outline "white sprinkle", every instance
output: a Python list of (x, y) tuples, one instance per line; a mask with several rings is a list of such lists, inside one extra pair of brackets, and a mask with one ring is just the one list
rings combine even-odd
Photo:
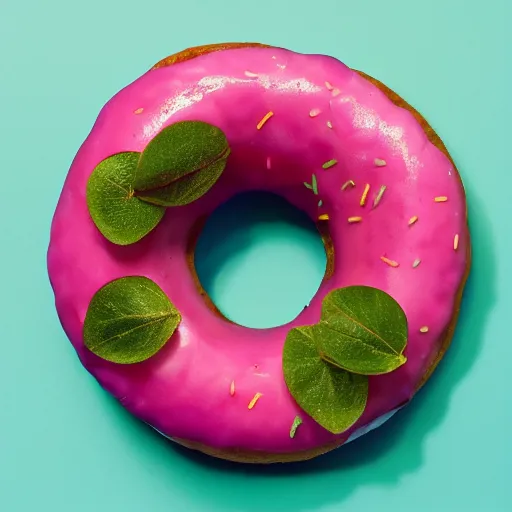
[(427, 333), (429, 331), (429, 327), (427, 326), (423, 326), (420, 328), (420, 332), (423, 333)]
[(459, 241), (459, 236), (457, 233), (454, 237), (453, 247), (455, 251), (458, 249)]
[(317, 116), (321, 113), (321, 110), (317, 108), (310, 110), (309, 116), (313, 118)]
[(384, 193), (386, 189), (386, 186), (382, 185), (380, 189), (374, 200), (373, 207), (374, 208), (378, 205), (381, 200)]
[(267, 157), (266, 164), (267, 169), (270, 170), (271, 168), (271, 158), (269, 157)]
[(334, 97), (338, 96), (341, 92), (338, 88), (334, 88), (332, 91), (332, 96)]
[(332, 123), (330, 122), (332, 121), (327, 121), (327, 123), (326, 123), (328, 128), (332, 129), (333, 127)]
[(421, 260), (419, 259), (415, 259), (412, 265), (413, 268), (417, 268), (421, 262)]
[(375, 158), (374, 162), (375, 166), (379, 167), (383, 167), (387, 165), (387, 162), (384, 160), (379, 158)]
[(254, 73), (249, 71), (245, 71), (245, 76), (252, 78), (255, 78), (259, 76), (257, 73)]
[(278, 58), (276, 56), (272, 56), (272, 59), (276, 60), (274, 59)]
[(326, 88), (330, 91), (334, 90), (333, 89), (333, 87), (331, 83), (327, 81), (325, 83)]
[(285, 69), (286, 65), (281, 65), (279, 64), (276, 66), (283, 70)]
[(137, 109), (136, 109), (133, 113), (137, 115), (143, 112), (144, 109), (143, 108), (139, 108)]

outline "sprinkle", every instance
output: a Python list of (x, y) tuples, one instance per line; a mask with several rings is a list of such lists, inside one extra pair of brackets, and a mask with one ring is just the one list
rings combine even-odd
[(137, 115), (142, 113), (144, 109), (143, 108), (139, 108), (137, 109), (133, 112), (133, 113)]
[(332, 159), (326, 162), (322, 165), (322, 168), (326, 170), (336, 165), (339, 162), (335, 159)]
[(312, 109), (309, 114), (310, 117), (313, 118), (317, 116), (321, 113), (321, 110), (317, 108), (313, 109)]
[(455, 251), (456, 250), (458, 249), (459, 241), (459, 236), (457, 233), (454, 237), (453, 247)]
[(427, 333), (429, 331), (429, 327), (427, 326), (423, 326), (419, 329), (421, 333)]
[(421, 260), (419, 259), (415, 259), (412, 265), (413, 268), (417, 268), (421, 262)]
[(318, 207), (321, 207), (323, 205), (323, 201), (321, 200), (319, 200), (318, 203)]
[(332, 91), (332, 96), (334, 97), (338, 96), (341, 92), (338, 88), (334, 88)]
[(232, 396), (232, 398), (235, 394), (235, 381), (232, 381), (230, 385), (230, 396)]
[(312, 185), (307, 182), (304, 182), (305, 187), (309, 189), (310, 190), (312, 190)]
[(360, 206), (365, 206), (366, 201), (370, 186), (369, 184), (366, 184), (362, 195), (360, 201)]
[(278, 58), (276, 56), (272, 56), (272, 59), (276, 60), (274, 59)]
[(383, 167), (387, 165), (387, 162), (385, 160), (377, 158), (375, 158), (374, 162), (375, 166), (379, 167)]
[(388, 257), (381, 256), (380, 259), (385, 263), (394, 268), (398, 267), (399, 265), (399, 263), (393, 260), (386, 258)]
[(290, 431), (290, 437), (292, 440), (295, 436), (297, 429), (302, 423), (302, 419), (298, 416), (296, 416), (292, 424)]
[(332, 123), (330, 122), (332, 121), (327, 121), (327, 123), (326, 123), (328, 127), (328, 128), (332, 129), (333, 127)]
[(417, 222), (418, 220), (418, 216), (414, 216), (409, 219), (408, 225), (411, 226)]
[(434, 198), (434, 201), (437, 203), (444, 202), (448, 201), (448, 197), (446, 196), (438, 196)]
[(286, 68), (286, 65), (277, 64), (277, 68), (278, 67), (283, 70)]
[(329, 215), (327, 214), (322, 214), (318, 216), (318, 220), (329, 220)]
[(355, 182), (352, 180), (348, 180), (342, 185), (341, 189), (342, 191), (346, 190), (349, 186), (351, 187), (355, 187)]
[(354, 217), (349, 217), (348, 220), (349, 223), (357, 223), (362, 221), (362, 217), (358, 216), (352, 216)]
[(252, 78), (254, 78), (260, 76), (256, 73), (254, 73), (249, 71), (245, 71), (245, 76)]
[(261, 397), (263, 396), (262, 393), (257, 392), (252, 399), (249, 404), (248, 407), (249, 410), (253, 409), (253, 408)]
[(271, 158), (269, 157), (267, 157), (266, 164), (267, 170), (270, 170), (271, 168)]
[(257, 127), (258, 130), (260, 130), (264, 125), (274, 114), (271, 110), (270, 112), (268, 112), (258, 124)]
[(377, 195), (374, 200), (373, 207), (374, 208), (378, 205), (381, 200), (384, 193), (386, 189), (386, 186), (382, 185)]
[(331, 83), (327, 81), (325, 83), (326, 88), (330, 91), (334, 90), (333, 89), (333, 87)]
[(318, 195), (318, 192), (317, 179), (315, 174), (313, 174), (312, 177), (312, 189), (314, 194), (317, 195)]

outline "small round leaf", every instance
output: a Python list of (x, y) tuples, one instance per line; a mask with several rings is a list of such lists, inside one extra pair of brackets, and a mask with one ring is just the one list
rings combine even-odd
[(283, 368), (284, 378), (289, 391), (299, 406), (319, 424), (327, 430), (335, 434), (344, 432), (353, 425), (364, 412), (368, 393), (368, 377), (350, 373), (334, 366), (321, 358), (316, 344), (317, 336), (315, 332), (316, 326), (307, 326), (292, 329), (288, 332), (283, 351)]
[(407, 342), (407, 321), (405, 313), (400, 306), (390, 295), (379, 289), (363, 286), (353, 286), (331, 291), (324, 299), (322, 307), (322, 318), (315, 331), (317, 337), (316, 343), (323, 356), (332, 361), (339, 367), (351, 372), (367, 375), (376, 375), (390, 372), (407, 362), (403, 352)]
[(172, 182), (168, 186), (142, 192), (138, 192), (138, 197), (142, 200), (154, 204), (169, 207), (186, 205), (196, 200), (205, 194), (216, 182), (221, 175), (226, 165), (227, 159), (223, 158), (198, 171), (186, 175)]
[(164, 128), (148, 144), (141, 155), (135, 175), (134, 188), (138, 192), (164, 187), (189, 174), (198, 172), (205, 169), (218, 160), (225, 160), (229, 153), (229, 146), (225, 134), (217, 127), (201, 121), (181, 121)]
[(158, 285), (148, 278), (137, 276), (132, 276), (115, 280), (102, 287), (92, 298), (85, 318), (83, 332), (85, 345), (91, 352), (104, 359), (115, 363), (126, 364), (141, 362), (151, 357), (163, 347), (175, 331), (181, 320), (181, 315)]
[(156, 227), (164, 215), (165, 209), (143, 201), (134, 196), (132, 184), (136, 167), (140, 154), (136, 152), (124, 152), (116, 154), (105, 159), (96, 166), (88, 180), (86, 193), (88, 209), (93, 221), (103, 236), (113, 243), (120, 245), (127, 245), (137, 242)]

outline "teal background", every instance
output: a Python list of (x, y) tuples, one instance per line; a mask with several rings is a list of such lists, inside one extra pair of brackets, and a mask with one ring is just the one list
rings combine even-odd
[[(1, 512), (33, 511), (174, 511), (254, 512), (273, 511), (499, 511), (512, 510), (512, 407), (509, 390), (512, 349), (510, 334), (511, 238), (510, 77), (511, 36), (509, 0), (352, 1), (245, 0), (146, 0), (142, 2), (91, 0), (86, 2), (2, 0), (0, 7), (0, 144), (2, 148), (0, 217), (2, 273), (0, 299), (0, 506)], [(378, 431), (341, 450), (310, 463), (281, 467), (249, 468), (211, 460), (173, 446), (125, 413), (83, 370), (59, 325), (46, 273), (45, 256), (52, 213), (70, 163), (105, 101), (162, 57), (188, 46), (230, 40), (257, 40), (303, 52), (330, 54), (381, 79), (424, 113), (445, 140), (460, 169), (467, 189), (474, 251), (473, 272), (467, 287), (461, 319), (451, 350), (428, 385), (409, 406)], [(228, 257), (216, 268), (203, 259), (201, 271), (210, 284), (214, 299), (241, 321), (255, 326), (283, 321), (315, 292), (323, 258), (317, 239), (302, 221), (276, 203), (268, 210), (285, 219), (274, 229), (247, 213), (240, 222), (252, 232), (250, 243), (239, 245), (234, 235), (218, 251)], [(223, 235), (214, 226), (203, 242), (205, 247)], [(300, 246), (300, 257), (283, 266), (280, 261)], [(279, 294), (265, 290), (281, 283), (288, 287)]]

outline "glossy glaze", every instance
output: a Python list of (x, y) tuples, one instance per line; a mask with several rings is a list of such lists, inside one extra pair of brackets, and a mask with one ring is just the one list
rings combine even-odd
[[(309, 56), (273, 48), (246, 48), (219, 52), (148, 72), (119, 93), (103, 108), (93, 129), (74, 160), (60, 198), (52, 227), (48, 263), (59, 317), (85, 368), (132, 413), (169, 437), (183, 438), (219, 449), (232, 448), (277, 453), (313, 449), (336, 438), (304, 415), (288, 393), (281, 371), (281, 351), (287, 331), (294, 326), (314, 323), (319, 319), (321, 300), (333, 288), (357, 284), (378, 287), (392, 295), (406, 311), (410, 332), (407, 349), (408, 364), (390, 374), (371, 378), (368, 405), (357, 424), (339, 437), (343, 441), (360, 428), (407, 402), (438, 352), (443, 334), (449, 323), (466, 266), (467, 229), (464, 193), (450, 162), (429, 140), (409, 112), (396, 107), (374, 86), (334, 58)], [(327, 213), (335, 252), (335, 274), (323, 284), (309, 307), (289, 325), (265, 330), (250, 329), (228, 323), (210, 310), (196, 290), (186, 259), (186, 249), (193, 224), (236, 193), (254, 189), (276, 192), (314, 218)], [(86, 181), (95, 166), (104, 158), (121, 151), (142, 151), (150, 139), (164, 127), (179, 120), (202, 120), (219, 126), (227, 135), (232, 151), (227, 170), (211, 192), (191, 205), (169, 210), (160, 226), (140, 243), (127, 247), (115, 247), (102, 237), (90, 219), (85, 202)], [(183, 320), (170, 342), (152, 359), (133, 366), (116, 365), (97, 358), (83, 347), (82, 325), (92, 295), (108, 281), (126, 275), (144, 275), (158, 283), (181, 312)], [(293, 440), (288, 435), (296, 414), (305, 417)], [(311, 181), (312, 172), (318, 177), (318, 197), (302, 183)], [(359, 205), (365, 183), (371, 185), (365, 208)], [(382, 185), (387, 187), (379, 204), (372, 209), (373, 199)], [(274, 114), (259, 131), (256, 124), (271, 110)], [(251, 411), (247, 406), (256, 393), (263, 394)], [(321, 165), (332, 158), (339, 163), (325, 171)], [(357, 186), (341, 191), (341, 186), (351, 178)], [(395, 269), (380, 259), (384, 256), (400, 264)], [(350, 216), (362, 216), (361, 223), (348, 224)], [(436, 196), (447, 196), (448, 202), (434, 202)], [(460, 235), (457, 251), (452, 243), (456, 234)], [(234, 396), (229, 392), (232, 380), (236, 383)], [(415, 215), (419, 220), (409, 227), (409, 219)], [(416, 258), (422, 262), (413, 269)]]

